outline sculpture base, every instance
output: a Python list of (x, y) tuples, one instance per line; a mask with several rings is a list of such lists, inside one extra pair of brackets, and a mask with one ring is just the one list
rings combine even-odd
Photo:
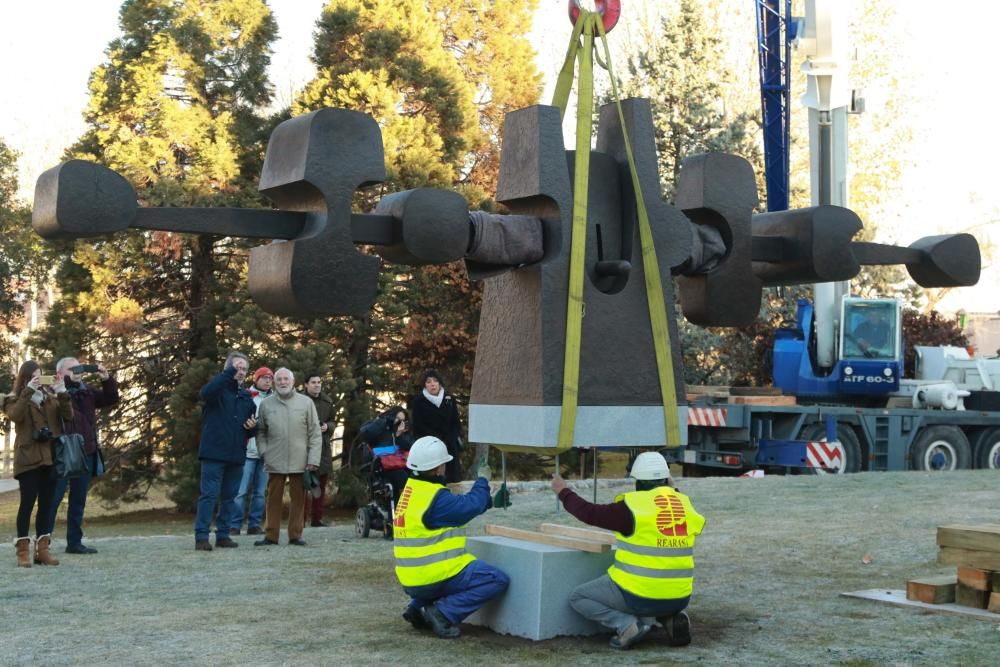
[(604, 574), (614, 558), (613, 552), (599, 554), (496, 536), (467, 538), (467, 549), (479, 559), (504, 571), (510, 578), (510, 586), (506, 592), (483, 607), (464, 621), (470, 624), (486, 627), (498, 633), (539, 640), (565, 635), (590, 635), (611, 632), (607, 628), (582, 617), (569, 606), (569, 596), (577, 586)]
[[(578, 406), (574, 447), (666, 447), (663, 408), (659, 406)], [(559, 406), (499, 405), (469, 404), (469, 442), (540, 447), (553, 447), (557, 444), (561, 411)], [(681, 442), (668, 444), (675, 446), (685, 446), (687, 442), (687, 414), (688, 406), (678, 406)]]

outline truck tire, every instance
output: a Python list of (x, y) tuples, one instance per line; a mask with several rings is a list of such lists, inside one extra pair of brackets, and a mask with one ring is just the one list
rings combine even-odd
[[(861, 468), (861, 450), (859, 441), (853, 429), (849, 424), (837, 423), (837, 436), (839, 444), (830, 445), (830, 450), (824, 448), (816, 448), (809, 452), (809, 457), (814, 465), (812, 469), (818, 474), (834, 474), (857, 473)], [(826, 429), (824, 423), (805, 424), (800, 433), (798, 439), (826, 444)], [(820, 462), (834, 463), (834, 467), (822, 468)], [(839, 459), (840, 465), (835, 465)]]
[(971, 460), (971, 447), (965, 434), (956, 426), (939, 425), (926, 428), (919, 433), (911, 446), (910, 453), (911, 469), (923, 471), (950, 471), (970, 468)]
[(976, 469), (1000, 469), (1000, 429), (987, 429), (979, 434), (975, 439), (973, 447), (973, 460)]

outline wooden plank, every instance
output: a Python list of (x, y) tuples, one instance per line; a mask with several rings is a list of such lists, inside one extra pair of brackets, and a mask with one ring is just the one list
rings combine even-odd
[(955, 600), (956, 604), (962, 606), (982, 609), (986, 610), (991, 592), (984, 591), (971, 588), (959, 582), (956, 586)]
[(609, 531), (596, 529), (561, 525), (552, 523), (542, 523), (540, 529), (542, 533), (553, 535), (558, 535), (595, 542), (601, 544), (613, 545), (617, 539), (615, 533)]
[(1000, 614), (949, 603), (935, 605), (906, 599), (905, 592), (901, 590), (871, 589), (867, 590), (840, 593), (841, 596), (879, 602), (901, 607), (912, 608), (930, 612), (962, 616), (996, 623), (1000, 623)]
[(555, 535), (548, 535), (543, 533), (490, 524), (485, 525), (485, 534), (500, 536), (553, 546), (569, 548), (595, 553), (603, 553), (611, 550), (611, 546), (607, 544), (601, 544), (591, 541)]
[(1000, 612), (1000, 593), (994, 592), (990, 594), (987, 610), (994, 613)]
[[(938, 546), (983, 551), (991, 551), (1000, 553), (1000, 525), (992, 524), (983, 524), (981, 525), (958, 525), (940, 526), (937, 530), (937, 542)], [(1000, 569), (998, 568), (985, 568), (986, 569)]]
[(990, 588), (992, 592), (1000, 592), (1000, 572), (992, 572), (990, 579)]
[(938, 562), (947, 565), (957, 565), (989, 570), (1000, 570), (1000, 552), (988, 551), (982, 551), (949, 547), (940, 547), (938, 555)]
[(728, 402), (735, 405), (789, 406), (793, 406), (797, 404), (797, 400), (795, 396), (729, 396)]
[(951, 575), (924, 578), (907, 581), (906, 599), (930, 604), (955, 603), (956, 576)]
[(957, 576), (958, 582), (969, 588), (982, 591), (990, 591), (990, 580), (992, 572), (988, 570), (963, 566), (959, 566), (957, 570)]

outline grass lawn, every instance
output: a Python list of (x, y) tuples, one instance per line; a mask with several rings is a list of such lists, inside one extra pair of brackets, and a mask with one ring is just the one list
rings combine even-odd
[[(694, 640), (688, 648), (672, 649), (651, 638), (625, 654), (611, 651), (604, 636), (532, 642), (465, 625), (461, 639), (447, 642), (415, 631), (399, 617), (407, 599), (392, 576), (391, 544), (377, 537), (355, 538), (350, 515), (338, 515), (333, 529), (306, 529), (307, 547), (253, 548), (251, 537), (239, 537), (240, 549), (194, 552), (191, 516), (171, 513), (161, 495), (139, 510), (109, 511), (94, 502), (86, 522), (87, 541), (101, 551), (92, 557), (63, 555), (62, 522), (57, 528), (56, 554), (64, 563), (54, 568), (16, 569), (11, 541), (17, 492), (0, 495), (0, 572), (4, 639), (0, 646), (0, 665), (43, 664), (106, 665), (278, 665), (289, 664), (490, 665), (691, 664), (714, 665), (1000, 665), (1000, 625), (967, 618), (919, 612), (839, 597), (839, 592), (873, 588), (904, 589), (906, 579), (955, 571), (936, 563), (935, 527), (950, 523), (996, 523), (1000, 481), (992, 470), (946, 473), (867, 473), (838, 477), (715, 478), (679, 480), (679, 485), (709, 522), (696, 548), (696, 591), (690, 609)], [(565, 512), (555, 513), (552, 493), (536, 486), (515, 494), (512, 509), (492, 511), (471, 523), (470, 534), (480, 534), (485, 521), (534, 529), (544, 520), (575, 524)], [(599, 501), (610, 502), (615, 490), (600, 488)]]

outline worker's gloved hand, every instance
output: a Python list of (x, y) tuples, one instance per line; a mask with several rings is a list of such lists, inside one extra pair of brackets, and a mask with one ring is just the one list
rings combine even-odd
[(512, 504), (510, 498), (510, 494), (508, 489), (506, 483), (502, 483), (498, 491), (493, 496), (492, 500), (494, 508), (503, 508), (510, 507)]
[(480, 460), (477, 469), (477, 477), (481, 477), (490, 482), (492, 475), (492, 471), (487, 461), (487, 457), (483, 456)]

